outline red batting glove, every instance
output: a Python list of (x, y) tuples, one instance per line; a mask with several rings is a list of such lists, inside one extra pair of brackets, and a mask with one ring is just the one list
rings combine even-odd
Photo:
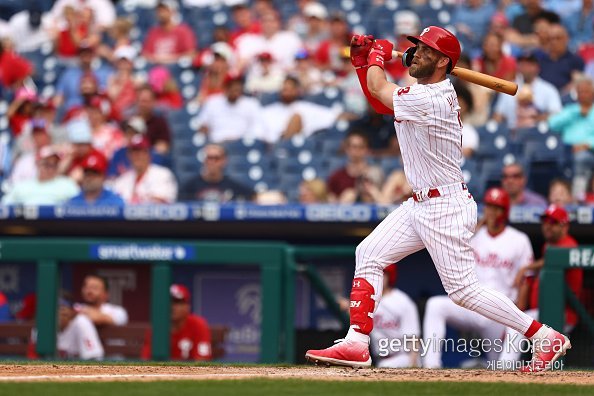
[(352, 65), (356, 68), (363, 67), (367, 65), (367, 60), (369, 52), (372, 47), (373, 43), (373, 35), (353, 35), (350, 45), (350, 56)]
[(387, 40), (380, 39), (374, 41), (373, 45), (369, 53), (367, 61), (368, 66), (376, 65), (384, 69), (384, 63), (392, 59), (393, 44)]

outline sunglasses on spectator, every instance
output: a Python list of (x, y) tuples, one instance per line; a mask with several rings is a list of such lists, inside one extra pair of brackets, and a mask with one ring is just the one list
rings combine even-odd
[(216, 160), (214, 161), (220, 160), (224, 158), (222, 155), (208, 155), (204, 158), (207, 160)]

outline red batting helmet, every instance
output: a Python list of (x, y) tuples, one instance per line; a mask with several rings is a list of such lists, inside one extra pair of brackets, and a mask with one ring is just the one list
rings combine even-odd
[(483, 200), (484, 204), (487, 204), (499, 207), (504, 209), (504, 212), (502, 220), (507, 221), (509, 217), (510, 205), (510, 199), (508, 193), (504, 190), (500, 188), (491, 188), (486, 191), (485, 195)]
[(443, 28), (435, 26), (429, 26), (423, 30), (419, 36), (407, 36), (408, 40), (416, 44), (421, 42), (445, 55), (450, 59), (451, 63), (447, 70), (448, 74), (454, 68), (461, 54), (461, 48), (458, 39), (449, 31)]
[(395, 264), (391, 264), (384, 268), (384, 276), (387, 276), (388, 278), (389, 283), (390, 287), (395, 287), (396, 282), (397, 278), (397, 265)]

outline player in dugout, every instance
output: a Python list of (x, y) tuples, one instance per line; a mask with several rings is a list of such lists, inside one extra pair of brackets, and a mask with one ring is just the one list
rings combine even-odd
[[(171, 306), (171, 326), (170, 351), (172, 360), (200, 360), (202, 361), (211, 360), (212, 356), (211, 336), (209, 326), (204, 318), (191, 313), (191, 298), (189, 290), (183, 285), (179, 284), (174, 284), (170, 286)], [(141, 354), (142, 359), (147, 360), (151, 358), (151, 331), (147, 332)]]
[[(543, 257), (524, 267), (518, 274), (515, 282), (520, 288), (518, 299), (518, 307), (526, 312), (531, 317), (538, 319), (539, 315), (539, 272), (544, 265), (544, 254), (549, 246), (554, 247), (574, 248), (578, 246), (577, 242), (569, 233), (569, 215), (563, 207), (551, 204), (541, 216), (541, 229), (545, 242), (543, 249)], [(520, 359), (520, 341), (524, 338), (511, 329), (507, 329), (506, 340), (514, 344), (515, 348), (505, 348), (498, 358), (506, 365), (512, 364)], [(565, 271), (565, 281), (570, 290), (580, 299), (583, 280), (583, 270), (579, 268), (572, 268)], [(564, 332), (570, 332), (578, 322), (578, 314), (567, 304), (565, 310), (565, 321)]]
[(392, 58), (393, 44), (386, 40), (375, 40), (373, 36), (355, 35), (351, 42), (351, 62), (356, 69), (364, 93), (376, 111), (392, 116), (401, 151), (405, 174), (414, 195), (388, 215), (356, 249), (356, 265), (350, 299), (350, 328), (345, 338), (324, 350), (308, 350), (305, 358), (317, 364), (368, 367), (372, 364), (369, 352), (370, 334), (373, 328), (373, 316), (383, 289), (383, 268), (425, 248), (430, 254), (445, 290), (454, 303), (522, 333), (533, 341), (533, 356), (531, 361), (522, 367), (522, 372), (531, 372), (551, 370), (555, 361), (571, 347), (569, 338), (557, 331), (540, 323), (519, 309), (506, 295), (480, 284), (475, 269), (475, 258), (470, 244), (477, 222), (477, 206), (464, 181), (460, 165), (462, 161), (462, 123), (460, 119), (460, 108), (454, 88), (446, 76), (455, 67), (461, 52), (460, 42), (450, 31), (437, 26), (428, 26), (419, 35), (407, 37), (414, 45), (403, 53), (403, 64), (409, 68), (409, 74), (417, 79), (417, 83), (403, 88), (386, 80), (384, 64)]

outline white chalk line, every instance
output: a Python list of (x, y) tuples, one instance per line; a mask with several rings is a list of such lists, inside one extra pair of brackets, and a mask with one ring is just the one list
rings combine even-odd
[(267, 375), (259, 374), (231, 374), (233, 373), (201, 374), (144, 374), (141, 373), (137, 374), (114, 374), (84, 375), (63, 375), (59, 374), (55, 375), (34, 375), (0, 376), (0, 382), (23, 381), (46, 380), (53, 380), (57, 381), (62, 380), (91, 380), (114, 379), (132, 379), (155, 378), (178, 379), (186, 379), (190, 380), (197, 379), (237, 378), (263, 377)]

